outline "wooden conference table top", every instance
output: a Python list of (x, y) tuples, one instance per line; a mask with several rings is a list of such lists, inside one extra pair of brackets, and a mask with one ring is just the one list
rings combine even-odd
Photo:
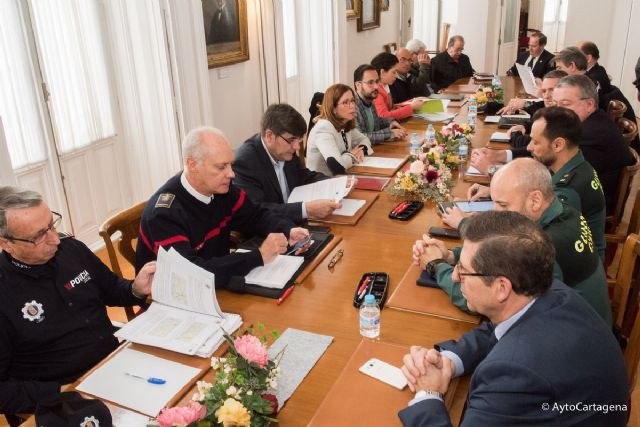
[[(289, 327), (332, 336), (334, 340), (283, 408), (278, 417), (280, 426), (300, 426), (307, 425), (360, 342), (358, 310), (352, 304), (355, 287), (364, 272), (383, 271), (390, 275), (388, 295), (391, 294), (411, 263), (411, 246), (431, 226), (443, 226), (433, 203), (429, 203), (411, 220), (405, 222), (388, 219), (388, 213), (400, 200), (383, 191), (356, 226), (331, 224), (331, 232), (343, 239), (332, 251), (280, 306), (272, 299), (250, 295), (241, 295), (223, 291), (216, 293), (221, 307), (225, 312), (240, 313), (246, 324), (264, 323), (270, 329), (275, 328), (282, 332)], [(474, 327), (472, 324), (386, 308), (381, 313), (381, 341), (407, 346), (412, 345), (432, 346), (436, 342), (457, 338)], [(464, 403), (469, 379), (458, 384), (451, 411), (453, 423), (457, 425)], [(375, 146), (376, 154), (408, 154), (408, 143), (401, 141)], [(484, 125), (480, 120), (472, 143), (474, 147), (483, 146), (497, 125)], [(503, 78), (507, 100), (520, 90), (519, 79)], [(425, 132), (426, 122), (410, 119), (405, 126), (412, 131)], [(469, 185), (458, 178), (453, 194), (463, 198)], [(344, 255), (332, 270), (328, 269), (329, 260), (338, 249), (344, 250)], [(463, 105), (455, 121), (461, 123), (466, 122), (467, 105)], [(187, 402), (192, 394), (187, 392), (182, 402)], [(32, 418), (24, 425), (35, 425)], [(403, 361), (397, 360), (395, 364), (399, 367)], [(458, 242), (450, 241), (451, 247)], [(358, 408), (343, 408), (348, 411)]]

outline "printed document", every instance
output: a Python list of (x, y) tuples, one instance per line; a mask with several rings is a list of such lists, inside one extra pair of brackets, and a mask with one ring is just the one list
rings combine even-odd
[(521, 64), (515, 63), (516, 67), (526, 93), (533, 96), (537, 96), (537, 88), (535, 83), (535, 79), (533, 75), (532, 70), (530, 67)]
[(338, 201), (338, 202), (348, 195), (353, 187), (355, 180), (351, 179), (348, 186), (349, 178), (347, 175), (339, 177), (320, 181), (314, 183), (296, 187), (294, 189), (289, 196), (288, 203), (305, 202), (322, 199), (329, 199)]
[(383, 157), (365, 156), (363, 160), (356, 165), (375, 168), (392, 169), (398, 168), (401, 165), (406, 161), (406, 157), (402, 158), (393, 158)]
[(223, 341), (223, 329), (229, 333), (234, 332), (243, 322), (239, 315), (222, 312), (217, 301), (214, 284), (215, 278), (213, 274), (190, 262), (172, 248), (168, 252), (161, 247), (158, 252), (157, 267), (152, 286), (152, 294), (154, 301), (149, 308), (115, 333), (116, 337), (138, 343), (159, 347), (186, 354), (207, 357), (211, 355)]
[[(200, 373), (199, 369), (174, 362), (142, 352), (130, 349), (124, 348), (98, 368), (77, 386), (77, 390), (137, 411), (152, 417), (156, 416), (184, 386)], [(166, 381), (162, 384), (154, 384), (146, 381), (150, 378)]]
[(365, 205), (366, 201), (358, 199), (343, 199), (341, 203), (341, 208), (334, 210), (333, 215), (346, 216), (354, 216), (361, 207)]
[(275, 260), (263, 266), (257, 267), (250, 271), (245, 277), (246, 284), (252, 284), (270, 288), (283, 289), (285, 286), (304, 262), (304, 256), (278, 255)]

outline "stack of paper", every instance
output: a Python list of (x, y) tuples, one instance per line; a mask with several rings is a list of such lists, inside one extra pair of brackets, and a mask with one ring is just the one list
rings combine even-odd
[[(199, 369), (191, 367), (127, 348), (116, 354), (93, 372), (77, 386), (77, 390), (84, 392), (145, 414), (152, 417), (156, 416), (165, 405), (189, 382), (200, 373)], [(164, 384), (153, 384), (146, 380), (150, 378), (164, 380)]]
[(451, 120), (455, 118), (456, 114), (445, 112), (440, 112), (438, 113), (426, 113), (414, 114), (414, 117), (420, 118), (432, 122), (438, 122)]
[(148, 310), (137, 317), (115, 333), (117, 337), (134, 342), (163, 348), (181, 353), (203, 357), (209, 357), (223, 341), (223, 330), (230, 333), (239, 328), (242, 323), (240, 315), (221, 312), (216, 298), (213, 274), (190, 262), (171, 248), (168, 252), (161, 247), (158, 252), (157, 267), (152, 286), (152, 293), (154, 300)]
[(250, 273), (245, 276), (245, 283), (271, 288), (283, 289), (285, 286), (304, 262), (304, 257), (300, 256), (278, 255), (275, 260), (263, 266), (254, 268)]
[(394, 169), (399, 167), (407, 158), (396, 158), (382, 157), (366, 156), (357, 166), (369, 167), (373, 168)]
[(445, 112), (450, 101), (451, 100), (445, 99), (427, 99), (425, 103), (419, 109), (418, 113), (438, 113)]
[(510, 137), (508, 133), (504, 132), (493, 132), (490, 138), (490, 141), (499, 142), (510, 142)]

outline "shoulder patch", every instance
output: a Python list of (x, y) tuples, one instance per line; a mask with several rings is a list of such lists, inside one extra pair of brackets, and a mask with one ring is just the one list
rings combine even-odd
[(170, 208), (171, 205), (175, 198), (175, 195), (170, 193), (163, 193), (161, 194), (160, 194), (155, 204), (155, 208), (161, 207), (164, 208)]
[(558, 181), (556, 185), (563, 186), (568, 186), (571, 181), (575, 175), (575, 171), (571, 171), (566, 173), (558, 180)]

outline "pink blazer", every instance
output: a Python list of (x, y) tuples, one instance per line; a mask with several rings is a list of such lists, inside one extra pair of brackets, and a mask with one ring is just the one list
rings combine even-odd
[(394, 109), (391, 96), (385, 89), (383, 85), (380, 82), (378, 85), (379, 95), (375, 98), (374, 103), (378, 116), (382, 117), (395, 119), (398, 120), (410, 117), (413, 115), (413, 109), (411, 105), (407, 105)]

